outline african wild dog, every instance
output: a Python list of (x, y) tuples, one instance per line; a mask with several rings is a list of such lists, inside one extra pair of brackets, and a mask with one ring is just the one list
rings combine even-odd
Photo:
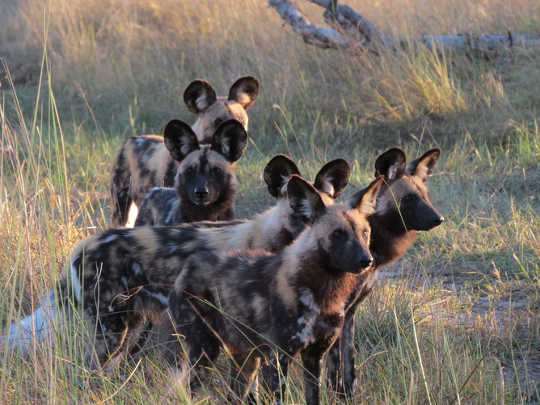
[[(129, 225), (133, 226), (132, 219), (127, 217), (132, 204), (139, 207), (145, 195), (153, 187), (172, 187), (177, 170), (178, 162), (171, 157), (163, 142), (163, 137), (155, 135), (132, 136), (126, 140), (117, 152), (113, 164), (111, 184), (112, 210), (112, 227), (124, 227), (129, 220)], [(198, 120), (191, 126), (200, 144), (211, 143), (213, 135), (220, 124), (229, 119), (234, 119), (240, 122), (246, 131), (248, 127), (248, 116), (246, 111), (252, 106), (258, 96), (259, 84), (255, 77), (247, 76), (238, 79), (230, 88), (228, 97), (217, 97), (215, 91), (207, 81), (201, 80), (195, 80), (187, 87), (184, 93), (184, 102), (190, 111), (198, 114)]]
[[(298, 206), (291, 207), (283, 190), (290, 176), (299, 172), (291, 158), (281, 155), (273, 158), (264, 170), (264, 178), (271, 194), (277, 197), (276, 205), (250, 220), (212, 223), (202, 222), (172, 227), (138, 227), (130, 229), (112, 229), (86, 239), (73, 252), (66, 276), (60, 283), (62, 291), (61, 298), (74, 297), (77, 304), (83, 304), (86, 315), (91, 325), (96, 324), (95, 352), (97, 364), (105, 364), (107, 359), (124, 350), (129, 350), (138, 340), (147, 319), (159, 324), (169, 291), (186, 258), (197, 251), (223, 251), (253, 248), (277, 251), (289, 244), (305, 227)], [(34, 335), (37, 340), (43, 339), (51, 328), (50, 320), (58, 307), (50, 293), (45, 301), (46, 307), (38, 310), (10, 328), (9, 338), (10, 344), (27, 352)], [(347, 162), (342, 159), (337, 159), (326, 164), (317, 175), (315, 183), (322, 191), (321, 197), (329, 206), (347, 184), (350, 171)], [(32, 325), (36, 325), (41, 329), (37, 332)]]
[(164, 131), (165, 144), (173, 159), (179, 162), (174, 188), (154, 187), (146, 196), (140, 207), (135, 226), (150, 225), (175, 225), (185, 222), (227, 220), (234, 219), (234, 198), (237, 187), (237, 180), (231, 165), (241, 157), (247, 144), (247, 134), (241, 124), (235, 120), (228, 120), (219, 125), (209, 144), (200, 145), (195, 134), (187, 124), (177, 119), (168, 123)]
[[(370, 249), (375, 261), (375, 266), (359, 278), (355, 294), (349, 299), (342, 335), (330, 351), (327, 366), (329, 384), (341, 393), (352, 394), (355, 380), (354, 357), (354, 316), (360, 304), (373, 288), (380, 268), (400, 258), (410, 249), (416, 238), (416, 231), (427, 231), (441, 224), (445, 220), (430, 202), (428, 189), (425, 183), (440, 155), (439, 149), (430, 150), (407, 166), (404, 151), (394, 147), (378, 157), (375, 164), (375, 176), (383, 175), (385, 181), (378, 197), (375, 213), (368, 217), (372, 232), (371, 233)], [(361, 197), (361, 191), (356, 197)]]
[[(176, 182), (176, 189), (164, 188), (154, 188), (145, 198), (142, 204), (134, 226), (150, 225), (155, 226), (165, 225), (170, 226), (186, 222), (195, 222), (194, 216), (184, 215), (183, 203), (192, 199), (187, 190), (195, 190), (196, 185), (200, 184), (196, 179), (198, 159), (192, 159), (190, 155), (183, 159), (179, 167)], [(278, 250), (292, 241), (298, 232), (296, 228), (303, 228), (303, 223), (291, 215), (288, 223), (283, 224), (281, 220), (272, 215), (267, 215), (267, 219), (261, 223), (264, 227), (258, 235), (253, 232), (244, 233), (260, 240), (247, 242), (248, 247), (259, 246), (272, 251)], [(285, 190), (288, 178), (293, 174), (300, 174), (296, 164), (289, 157), (280, 154), (272, 158), (264, 169), (263, 176), (271, 195), (281, 200), (281, 204), (287, 207)], [(333, 199), (337, 198), (343, 191), (348, 182), (350, 174), (349, 164), (344, 159), (335, 159), (324, 165), (315, 177), (314, 185), (317, 189)], [(218, 217), (219, 211), (205, 206), (198, 209), (204, 216), (206, 210), (206, 218), (197, 218), (211, 221), (224, 218), (229, 219), (225, 214)], [(213, 227), (230, 225), (230, 222), (204, 222), (196, 225)], [(176, 144), (169, 145), (166, 128), (165, 135), (166, 142), (173, 157), (177, 155), (179, 148)], [(152, 328), (150, 321), (144, 329), (144, 336), (136, 347), (135, 352), (141, 346)], [(276, 216), (283, 213), (284, 209), (273, 210)], [(195, 170), (189, 173), (186, 167), (190, 168), (194, 166), (193, 160), (195, 160)], [(281, 229), (281, 232), (273, 232), (270, 228)], [(173, 139), (182, 139), (176, 135)], [(226, 203), (229, 199), (221, 198)], [(188, 126), (184, 131), (190, 131)], [(229, 185), (225, 190), (231, 190)], [(225, 203), (220, 205), (226, 208)]]
[[(316, 189), (296, 174), (288, 182), (287, 190), (289, 203), (294, 211), (302, 214), (302, 219), (308, 225), (293, 243), (278, 253), (248, 250), (223, 253), (208, 251), (196, 253), (187, 260), (175, 283), (169, 298), (169, 306), (176, 332), (184, 344), (173, 341), (171, 353), (177, 352), (181, 355), (173, 359), (185, 364), (181, 368), (186, 371), (189, 364), (204, 367), (216, 360), (223, 343), (239, 368), (238, 376), (242, 381), (233, 382), (233, 390), (239, 398), (246, 397), (262, 357), (271, 362), (278, 360), (266, 377), (272, 393), (278, 396), (282, 387), (276, 365), (286, 374), (289, 362), (297, 354), (301, 352), (305, 373), (306, 404), (319, 404), (319, 382), (323, 355), (340, 333), (344, 318), (345, 304), (356, 286), (356, 279), (371, 266), (373, 260), (368, 248), (370, 227), (366, 216), (374, 212), (377, 194), (382, 184), (382, 178), (372, 182), (352, 204), (326, 206)], [(187, 365), (182, 359), (183, 349), (187, 354)]]
[[(224, 215), (217, 216), (211, 213), (206, 214), (206, 218), (193, 219), (193, 215), (185, 215), (182, 206), (183, 200), (192, 201), (193, 197), (189, 193), (196, 193), (196, 186), (201, 183), (193, 177), (201, 171), (197, 160), (190, 157), (182, 161), (179, 167), (175, 186), (176, 190), (169, 188), (154, 188), (146, 195), (141, 207), (134, 226), (151, 225), (175, 225), (185, 222), (191, 222), (203, 220), (231, 219)], [(340, 196), (348, 182), (350, 174), (350, 167), (344, 159), (336, 159), (326, 164), (315, 177), (314, 185), (318, 190), (327, 194), (334, 199)], [(286, 179), (293, 174), (300, 174), (296, 165), (289, 157), (280, 154), (274, 157), (265, 168), (263, 176), (271, 195), (278, 198), (284, 197), (284, 188), (287, 184)], [(173, 151), (174, 145), (171, 149), (171, 155), (176, 156)]]

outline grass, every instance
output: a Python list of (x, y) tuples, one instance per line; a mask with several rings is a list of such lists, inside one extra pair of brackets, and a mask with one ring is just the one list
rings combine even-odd
[[(237, 203), (238, 217), (250, 216), (271, 204), (259, 173), (274, 152), (293, 155), (306, 177), (312, 177), (326, 160), (345, 156), (353, 165), (351, 192), (371, 180), (376, 156), (389, 147), (401, 146), (412, 159), (435, 145), (443, 151), (430, 185), (432, 201), (448, 220), (443, 226), (420, 236), (413, 248), (401, 262), (384, 270), (378, 288), (358, 313), (356, 337), (360, 389), (350, 403), (464, 404), (468, 403), (527, 404), (540, 402), (540, 240), (540, 53), (524, 49), (485, 61), (450, 54), (438, 55), (422, 49), (377, 57), (315, 49), (294, 35), (264, 1), (202, 0), (198, 2), (123, 0), (50, 0), (45, 4), (28, 0), (5, 0), (0, 18), (0, 53), (8, 67), (0, 72), (0, 244), (0, 324), (4, 326), (30, 312), (63, 271), (64, 262), (77, 242), (107, 226), (109, 215), (109, 170), (114, 152), (127, 135), (160, 131), (172, 117), (194, 122), (180, 98), (186, 84), (196, 77), (208, 78), (222, 95), (239, 75), (254, 74), (261, 80), (261, 94), (250, 113), (250, 144), (237, 169), (241, 187)], [(84, 327), (77, 320), (74, 327), (57, 331), (60, 344), (39, 346), (25, 359), (8, 350), (0, 355), (0, 388), (7, 403), (147, 403), (199, 402), (224, 395), (224, 364), (218, 363), (202, 392), (191, 399), (183, 392), (168, 392), (169, 382), (158, 356), (152, 354), (106, 375), (85, 368), (83, 360)], [(443, 33), (536, 32), (540, 31), (539, 4), (532, 0), (439, 1), (391, 0), (369, 4), (355, 0), (348, 3), (393, 37)], [(288, 382), (289, 402), (302, 403), (302, 386), (297, 366)], [(320, 9), (300, 2), (305, 13), (320, 23)], [(323, 389), (324, 404), (337, 402), (333, 394)]]

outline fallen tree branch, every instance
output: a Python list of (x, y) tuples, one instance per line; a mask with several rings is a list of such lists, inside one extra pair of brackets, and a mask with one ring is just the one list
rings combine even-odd
[(430, 35), (425, 35), (420, 38), (415, 40), (420, 42), (430, 49), (437, 48), (448, 48), (454, 51), (463, 52), (472, 52), (480, 54), (486, 54), (495, 53), (501, 50), (517, 47), (524, 48), (540, 48), (540, 34), (531, 35), (516, 34), (509, 32), (506, 34), (477, 35), (466, 34), (452, 35), (440, 35), (436, 36)]
[(457, 52), (462, 52), (477, 56), (491, 56), (501, 51), (517, 47), (522, 48), (540, 48), (540, 34), (525, 35), (508, 32), (507, 34), (479, 35), (466, 34), (452, 35), (425, 35), (421, 37), (402, 39), (397, 46), (390, 38), (385, 35), (370, 21), (362, 16), (349, 6), (338, 4), (337, 0), (306, 0), (310, 2), (325, 8), (324, 16), (326, 22), (333, 28), (319, 27), (311, 23), (297, 8), (290, 0), (269, 0), (269, 6), (274, 8), (285, 22), (290, 25), (294, 31), (302, 36), (305, 42), (323, 48), (346, 48), (356, 50), (366, 50), (376, 53), (381, 49), (395, 50), (399, 47), (402, 48), (415, 47), (421, 44), (432, 50), (446, 49)]
[(392, 40), (386, 36), (370, 21), (362, 16), (349, 6), (345, 5), (337, 4), (337, 0), (307, 0), (313, 3), (325, 8), (324, 16), (326, 22), (332, 25), (338, 24), (349, 35), (355, 37), (359, 36), (363, 47), (369, 50), (375, 51), (378, 46), (382, 46), (394, 48)]
[(310, 23), (308, 19), (301, 13), (297, 10), (296, 6), (291, 3), (287, 0), (269, 0), (269, 5), (274, 8), (280, 15), (283, 20), (291, 26), (294, 31), (302, 36), (305, 42), (324, 48), (340, 48), (349, 46), (349, 41), (345, 36), (330, 28), (318, 27)]

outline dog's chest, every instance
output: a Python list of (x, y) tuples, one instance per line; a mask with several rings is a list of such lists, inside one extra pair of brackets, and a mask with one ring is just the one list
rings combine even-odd
[(310, 290), (301, 288), (299, 298), (299, 307), (298, 316), (296, 319), (295, 332), (291, 337), (289, 341), (289, 346), (292, 352), (296, 352), (314, 343), (332, 340), (339, 332), (343, 319), (343, 314), (326, 314), (322, 312), (319, 306), (315, 301), (313, 295)]

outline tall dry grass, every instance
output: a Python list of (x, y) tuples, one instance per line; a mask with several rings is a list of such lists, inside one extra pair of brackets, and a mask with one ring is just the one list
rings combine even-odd
[[(319, 50), (305, 45), (302, 40), (282, 25), (278, 15), (263, 1), (248, 0), (241, 2), (227, 0), (191, 2), (159, 1), (49, 0), (47, 7), (32, 1), (15, 2), (5, 17), (7, 36), (4, 45), (14, 74), (32, 75), (32, 68), (27, 66), (28, 53), (38, 62), (45, 41), (54, 72), (53, 84), (71, 110), (92, 111), (85, 118), (106, 130), (117, 121), (126, 122), (133, 115), (139, 130), (159, 130), (170, 115), (185, 115), (181, 95), (188, 81), (197, 77), (209, 77), (222, 94), (239, 74), (252, 73), (262, 79), (264, 96), (256, 107), (268, 118), (274, 103), (296, 115), (299, 110), (321, 110), (327, 120), (338, 114), (355, 119), (367, 119), (386, 122), (389, 116), (399, 120), (417, 119), (427, 113), (441, 116), (475, 109), (486, 110), (506, 101), (497, 88), (501, 80), (496, 70), (460, 58), (443, 60), (427, 52), (374, 59), (369, 56), (352, 56), (346, 53)], [(518, 2), (488, 1), (473, 4), (467, 1), (428, 2), (399, 0), (366, 5), (359, 2), (350, 3), (388, 34), (401, 38), (427, 33), (534, 31), (540, 24), (537, 2), (522, 0)], [(301, 3), (302, 7), (316, 20), (321, 15), (319, 7)], [(15, 41), (12, 49), (9, 39), (15, 31), (25, 39)], [(35, 76), (39, 63), (32, 63)]]

